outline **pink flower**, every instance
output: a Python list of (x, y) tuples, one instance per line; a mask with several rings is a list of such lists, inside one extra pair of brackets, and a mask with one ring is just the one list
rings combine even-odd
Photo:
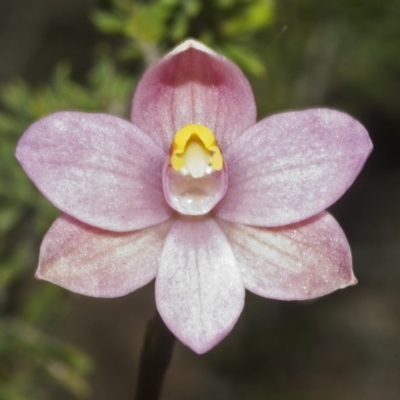
[(242, 72), (232, 63), (196, 41), (187, 40), (147, 70), (138, 85), (133, 101), (131, 123), (111, 115), (76, 112), (59, 112), (39, 120), (25, 132), (18, 145), (16, 155), (25, 170), (40, 191), (64, 213), (53, 224), (42, 242), (37, 276), (75, 292), (91, 296), (106, 297), (122, 296), (139, 288), (156, 278), (155, 290), (157, 307), (167, 326), (181, 341), (198, 353), (204, 353), (221, 341), (233, 327), (243, 308), (246, 289), (264, 297), (285, 300), (310, 299), (356, 283), (352, 270), (350, 248), (343, 232), (335, 220), (324, 210), (337, 200), (354, 181), (372, 148), (368, 134), (361, 124), (346, 114), (328, 109), (314, 109), (277, 114), (256, 122), (256, 108), (251, 87)]

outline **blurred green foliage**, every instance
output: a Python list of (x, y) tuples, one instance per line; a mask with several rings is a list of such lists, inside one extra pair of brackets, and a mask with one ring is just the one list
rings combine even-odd
[(125, 38), (124, 45), (120, 51), (120, 55), (124, 60), (143, 58), (150, 64), (164, 52), (186, 38), (191, 37), (198, 39), (236, 62), (246, 71), (256, 76), (261, 76), (265, 73), (265, 69), (257, 54), (253, 49), (255, 33), (272, 24), (274, 16), (274, 0), (163, 0), (147, 1), (111, 0), (105, 9), (96, 11), (93, 15), (93, 20), (95, 24), (102, 32), (110, 34), (117, 34)]
[(16, 161), (14, 155), (16, 144), (23, 131), (33, 122), (44, 115), (61, 110), (101, 111), (126, 116), (134, 83), (133, 79), (117, 71), (117, 66), (104, 54), (96, 59), (93, 68), (89, 71), (86, 84), (80, 85), (71, 79), (70, 68), (64, 64), (58, 65), (49, 84), (33, 89), (20, 79), (3, 87), (0, 94), (4, 110), (0, 112), (0, 253), (1, 257), (0, 278), (0, 315), (4, 318), (0, 323), (0, 400), (51, 399), (51, 387), (56, 383), (67, 390), (75, 398), (85, 398), (90, 392), (85, 376), (91, 371), (91, 362), (82, 352), (64, 343), (58, 342), (43, 331), (49, 331), (61, 319), (67, 310), (65, 291), (53, 285), (41, 285), (34, 290), (26, 290), (27, 283), (32, 279), (41, 239), (58, 212), (34, 187)]
[(276, 2), (274, 22), (263, 31), (262, 36), (257, 36), (256, 40), (264, 48), (260, 57), (268, 72), (268, 78), (254, 88), (266, 97), (260, 109), (262, 114), (275, 112), (284, 109), (318, 105), (332, 103), (356, 115), (361, 115), (366, 103), (371, 104), (392, 115), (398, 115), (398, 89), (400, 62), (399, 44), (400, 40), (400, 0), (371, 0), (367, 2), (362, 0), (325, 2), (314, 0), (297, 1), (293, 0), (281, 0)]
[(86, 397), (89, 392), (89, 387), (84, 377), (91, 367), (89, 359), (75, 349), (64, 343), (60, 343), (50, 336), (37, 329), (33, 325), (14, 319), (4, 319), (0, 324), (0, 375), (2, 379), (0, 386), (0, 399), (13, 400), (39, 398), (51, 398), (47, 391), (49, 378), (67, 389), (78, 399)]

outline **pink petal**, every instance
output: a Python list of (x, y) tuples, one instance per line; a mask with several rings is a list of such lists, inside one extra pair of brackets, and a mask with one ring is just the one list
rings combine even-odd
[(36, 277), (56, 284), (76, 293), (97, 297), (116, 297), (125, 295), (145, 285), (155, 277), (159, 263), (164, 241), (172, 222), (170, 221), (143, 230), (126, 233), (116, 233), (93, 228), (66, 215), (64, 215), (55, 221), (47, 233), (41, 245), (39, 264)]
[(372, 145), (367, 132), (361, 124), (347, 114), (327, 109), (312, 109), (307, 111), (291, 112), (274, 115), (259, 122), (236, 140), (225, 152), (225, 156), (229, 171), (229, 188), (217, 211), (218, 216), (228, 221), (260, 226), (279, 226), (300, 221), (316, 214), (330, 206), (346, 191), (358, 174), (372, 149)]
[(132, 108), (132, 122), (150, 136), (168, 152), (171, 145), (173, 136), (179, 129), (188, 124), (195, 123), (205, 125), (215, 133), (218, 141), (222, 148), (228, 146), (235, 138), (256, 122), (256, 108), (253, 93), (248, 81), (239, 68), (231, 62), (200, 43), (193, 40), (187, 40), (168, 54), (146, 71), (139, 83), (134, 98)]
[(324, 211), (317, 216), (301, 223), (278, 228), (262, 228), (230, 223), (220, 220), (220, 225), (225, 233), (231, 245), (241, 271), (245, 287), (252, 292), (265, 297), (283, 300), (300, 300), (309, 299), (324, 295), (357, 282), (353, 274), (350, 248), (342, 230), (334, 218)]
[(127, 231), (139, 229), (159, 223), (169, 218), (170, 210), (164, 199), (162, 188), (162, 171), (165, 155), (163, 151), (153, 143), (151, 139), (130, 123), (119, 118), (102, 114), (92, 114), (73, 112), (59, 112), (44, 118), (35, 123), (25, 132), (18, 145), (16, 155), (26, 172), (41, 192), (57, 207), (66, 213), (92, 226), (115, 231)]
[(236, 322), (242, 310), (244, 303), (244, 289), (240, 274), (230, 246), (225, 236), (215, 221), (209, 218), (188, 218), (178, 220), (171, 229), (166, 240), (156, 280), (156, 301), (159, 312), (168, 327), (182, 342), (198, 353), (204, 353), (221, 341), (230, 331)]

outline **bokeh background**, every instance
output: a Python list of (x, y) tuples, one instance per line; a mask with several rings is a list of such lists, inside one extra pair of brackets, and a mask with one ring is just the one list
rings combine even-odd
[(34, 0), (0, 0), (0, 400), (133, 399), (141, 345), (146, 324), (155, 310), (153, 284), (122, 298), (105, 300), (81, 296), (33, 279), (41, 238), (58, 213), (33, 187), (14, 158), (14, 151), (18, 138), (31, 122), (53, 111), (71, 109), (102, 111), (129, 118), (130, 99), (137, 81), (146, 66), (175, 44), (188, 36), (199, 39), (231, 58), (243, 68), (254, 88), (260, 118), (277, 111), (318, 106), (337, 108), (352, 114), (367, 127), (376, 148), (355, 184), (330, 210), (346, 232), (352, 248), (358, 285), (314, 301), (302, 302), (277, 302), (247, 293), (245, 310), (230, 335), (212, 351), (201, 357), (177, 342), (161, 399), (210, 400), (394, 400), (400, 397), (400, 57), (400, 0), (213, 0)]

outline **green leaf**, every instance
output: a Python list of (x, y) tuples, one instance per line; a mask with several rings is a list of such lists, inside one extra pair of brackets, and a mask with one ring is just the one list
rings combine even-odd
[(262, 77), (267, 72), (263, 63), (254, 52), (244, 47), (237, 44), (231, 44), (229, 45), (225, 45), (221, 50), (221, 52), (238, 64), (242, 69), (248, 72), (257, 77)]
[(101, 31), (105, 33), (121, 33), (124, 31), (124, 27), (125, 23), (124, 18), (107, 12), (99, 11), (101, 10), (97, 10), (92, 13), (91, 17), (92, 21), (97, 28)]
[(241, 13), (221, 23), (221, 30), (224, 35), (231, 37), (253, 32), (270, 25), (272, 23), (274, 14), (274, 2), (271, 0), (259, 0), (246, 8), (243, 13)]
[[(38, 330), (16, 319), (0, 320), (0, 366), (18, 357), (18, 363), (14, 368), (12, 362), (7, 370), (8, 382), (13, 382), (14, 386), (20, 388), (20, 393), (33, 393), (33, 388), (39, 385), (43, 388), (48, 382), (48, 377), (55, 381), (78, 398), (85, 398), (89, 393), (89, 388), (86, 377), (93, 367), (89, 358), (77, 349), (42, 333)], [(37, 377), (41, 377), (41, 382), (26, 378), (28, 370), (35, 371)], [(0, 390), (5, 388), (7, 386), (0, 386)]]
[(10, 230), (11, 229), (13, 225), (15, 225), (19, 218), (20, 218), (21, 212), (20, 208), (18, 204), (10, 204), (6, 205), (1, 205), (0, 210), (0, 237), (6, 232)]
[(31, 101), (31, 92), (28, 86), (24, 82), (20, 80), (16, 80), (15, 82), (10, 84), (3, 87), (0, 93), (1, 100), (8, 109), (18, 114), (26, 115), (26, 104)]
[(135, 8), (129, 18), (125, 27), (125, 33), (127, 36), (137, 40), (149, 43), (158, 43), (164, 34), (165, 30), (165, 23), (168, 16), (168, 8), (164, 7), (148, 5), (140, 5)]
[(189, 21), (186, 15), (182, 14), (180, 14), (173, 23), (172, 26), (170, 34), (172, 39), (177, 42), (182, 40), (183, 39), (184, 39), (187, 34), (189, 26)]
[(25, 249), (20, 242), (9, 255), (4, 257), (1, 264), (0, 273), (0, 290), (5, 291), (8, 286), (21, 279), (21, 278), (25, 273), (27, 269), (26, 258), (26, 253)]

